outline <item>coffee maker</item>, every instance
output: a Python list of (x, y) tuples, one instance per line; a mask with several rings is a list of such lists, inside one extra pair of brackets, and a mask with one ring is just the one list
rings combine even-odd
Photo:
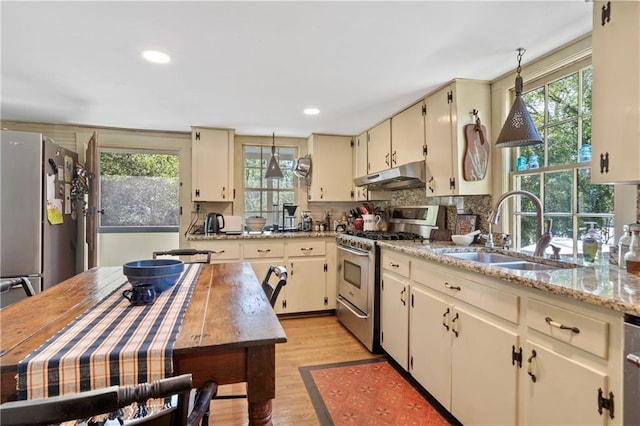
[(297, 226), (295, 222), (296, 220), (295, 213), (298, 206), (290, 203), (283, 203), (282, 218), (282, 223), (283, 231), (296, 231), (298, 230)]

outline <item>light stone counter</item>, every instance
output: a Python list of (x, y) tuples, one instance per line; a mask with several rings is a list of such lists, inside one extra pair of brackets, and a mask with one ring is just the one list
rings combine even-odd
[[(468, 247), (460, 247), (439, 243), (424, 243), (397, 241), (378, 241), (378, 246), (424, 259), (497, 278), (512, 283), (542, 290), (547, 292), (640, 317), (640, 276), (630, 274), (614, 265), (606, 263), (594, 266), (580, 266), (575, 268), (531, 271), (508, 269), (444, 255), (442, 252), (488, 250), (513, 256), (523, 256), (516, 252), (497, 249), (486, 249), (480, 246)], [(542, 262), (553, 264), (549, 259)], [(563, 261), (573, 261), (563, 257)]]
[(314, 238), (335, 237), (337, 233), (333, 231), (323, 231), (321, 232), (279, 232), (245, 233), (237, 235), (215, 234), (211, 234), (207, 235), (203, 234), (187, 234), (186, 241), (212, 241), (262, 239), (271, 239)]

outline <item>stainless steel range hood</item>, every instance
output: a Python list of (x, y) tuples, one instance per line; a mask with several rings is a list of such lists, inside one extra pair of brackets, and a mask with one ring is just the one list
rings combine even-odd
[(426, 162), (423, 160), (405, 164), (400, 166), (370, 174), (365, 176), (359, 177), (354, 179), (355, 186), (364, 186), (374, 190), (399, 190), (413, 188), (424, 188), (425, 186), (427, 171)]

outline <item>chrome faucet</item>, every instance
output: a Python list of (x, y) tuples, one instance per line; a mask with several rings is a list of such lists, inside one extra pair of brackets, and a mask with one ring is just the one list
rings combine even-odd
[(545, 233), (543, 230), (543, 208), (541, 200), (536, 196), (528, 191), (518, 190), (512, 190), (501, 195), (497, 200), (495, 209), (491, 211), (488, 220), (491, 229), (491, 225), (498, 224), (500, 213), (500, 209), (504, 201), (509, 197), (518, 195), (527, 197), (532, 201), (536, 208), (537, 230), (537, 236), (536, 247), (534, 252), (534, 256), (543, 257), (545, 251), (551, 240), (551, 236), (550, 232), (551, 224), (550, 219), (548, 225), (548, 229)]

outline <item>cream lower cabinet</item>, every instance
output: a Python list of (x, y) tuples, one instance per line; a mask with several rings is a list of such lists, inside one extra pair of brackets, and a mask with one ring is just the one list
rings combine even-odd
[[(285, 250), (283, 240), (271, 239), (266, 239), (262, 240), (248, 240), (242, 242), (243, 250), (243, 260), (250, 262), (260, 282), (264, 279), (270, 266), (275, 265), (275, 266), (286, 265), (285, 260)], [(286, 307), (286, 285), (282, 290), (274, 306), (275, 313), (282, 313), (287, 312)]]
[[(495, 307), (500, 314), (503, 310), (509, 315), (517, 311), (517, 299), (511, 295), (498, 295), (499, 303), (513, 301), (515, 305), (498, 307), (491, 302), (491, 295), (499, 290), (491, 288), (482, 289), (472, 288), (475, 284), (468, 283), (459, 277), (447, 276), (445, 270), (433, 275), (428, 264), (418, 261), (413, 263), (411, 290), (410, 329), (410, 372), (439, 402), (464, 424), (517, 424), (517, 400), (518, 368), (512, 364), (512, 347), (519, 347), (519, 336), (515, 326), (456, 298), (460, 294), (470, 292), (468, 297), (484, 307)], [(439, 288), (452, 294), (445, 294), (429, 287)], [(428, 281), (428, 286), (414, 280)], [(486, 291), (488, 295), (477, 297)]]
[(326, 259), (326, 246), (324, 240), (316, 239), (307, 239), (298, 241), (286, 241), (287, 268), (289, 275), (286, 287), (286, 313), (318, 311), (327, 309), (328, 302), (327, 291), (327, 283), (328, 267)]
[(408, 370), (409, 308), (409, 296), (410, 286), (409, 281), (411, 260), (407, 257), (392, 252), (384, 251), (381, 258), (381, 273), (380, 320), (380, 341), (383, 348), (403, 369)]
[[(242, 258), (241, 244), (238, 240), (222, 241), (207, 240), (209, 241), (190, 241), (189, 246), (194, 249), (207, 250), (211, 250), (211, 263), (218, 263), (238, 261)], [(198, 255), (198, 260), (203, 260), (204, 256)]]

